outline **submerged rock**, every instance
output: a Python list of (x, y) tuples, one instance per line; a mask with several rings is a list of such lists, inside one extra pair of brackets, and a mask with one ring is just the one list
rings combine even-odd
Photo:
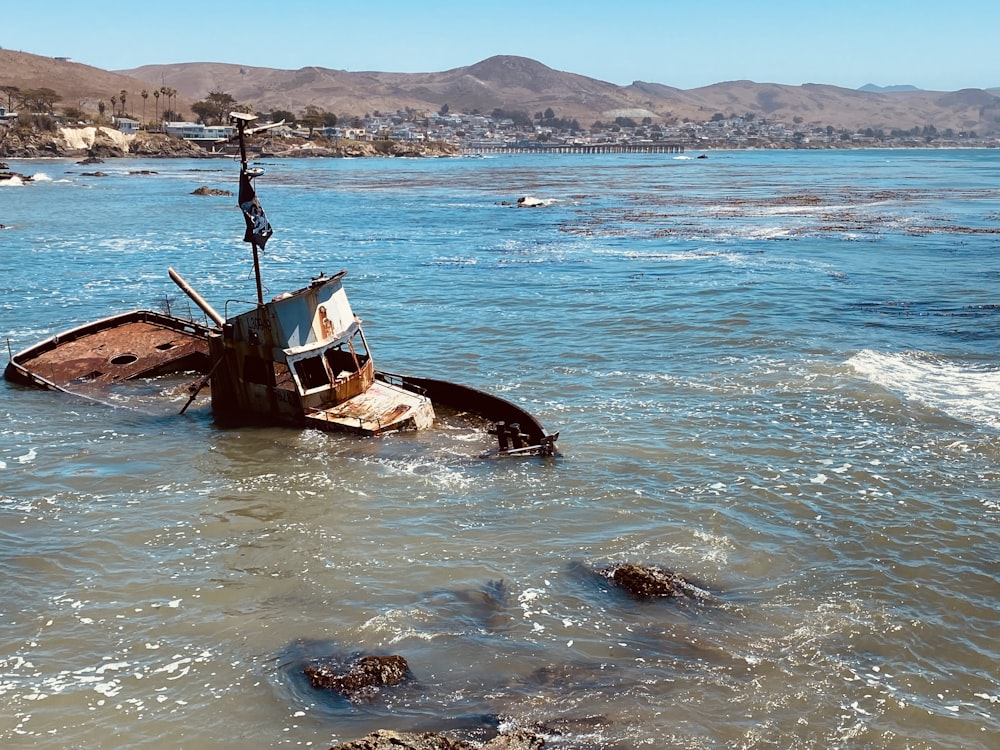
[(485, 744), (477, 746), (451, 738), (446, 735), (435, 733), (404, 733), (387, 730), (376, 730), (362, 739), (333, 746), (330, 750), (474, 750), (478, 747), (482, 750), (541, 750), (545, 745), (544, 739), (531, 732), (520, 730), (497, 736)]
[(409, 675), (409, 667), (405, 658), (397, 655), (389, 656), (366, 655), (353, 662), (346, 671), (335, 665), (320, 663), (309, 664), (304, 671), (313, 688), (333, 690), (354, 702), (371, 700), (382, 688), (401, 684)]
[(663, 597), (683, 597), (695, 599), (707, 599), (711, 598), (709, 593), (675, 573), (653, 566), (646, 566), (630, 563), (612, 566), (601, 571), (601, 575), (611, 581), (617, 586), (625, 590), (636, 599), (644, 600)]
[(211, 188), (207, 186), (201, 186), (192, 192), (193, 195), (206, 196), (233, 196), (232, 190)]
[(389, 730), (377, 730), (358, 740), (333, 746), (330, 750), (467, 750), (469, 746), (446, 736), (434, 733), (402, 733)]

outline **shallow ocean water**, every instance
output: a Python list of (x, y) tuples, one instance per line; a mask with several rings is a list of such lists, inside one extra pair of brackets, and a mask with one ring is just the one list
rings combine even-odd
[[(268, 294), (298, 288), (320, 273), (348, 269), (345, 285), (381, 368), (460, 381), (522, 402), (561, 437), (559, 459), (483, 460), (464, 435), (442, 430), (369, 440), (282, 429), (219, 429), (202, 399), (182, 417), (179, 406), (135, 411), (2, 384), (0, 438), (0, 739), (9, 747), (327, 747), (381, 728), (443, 730), (480, 738), (500, 727), (543, 727), (552, 748), (993, 748), (1000, 736), (997, 618), (1000, 595), (1000, 293), (1000, 152), (922, 151), (712, 152), (707, 160), (667, 155), (533, 156), (421, 160), (269, 160), (256, 189), (275, 231), (262, 261)], [(254, 296), (252, 268), (235, 199), (190, 195), (199, 185), (235, 189), (238, 164), (221, 160), (107, 162), (99, 178), (64, 160), (9, 162), (33, 181), (0, 188), (0, 330), (14, 352), (78, 323), (141, 306), (187, 314), (192, 306), (166, 276), (172, 266), (218, 309), (237, 312)], [(372, 652), (405, 656), (413, 681), (358, 706), (311, 689), (300, 670), (308, 659)], [(662, 566), (704, 584), (713, 600), (634, 602), (593, 572), (623, 561)], [(522, 194), (552, 201), (540, 210), (511, 207)]]

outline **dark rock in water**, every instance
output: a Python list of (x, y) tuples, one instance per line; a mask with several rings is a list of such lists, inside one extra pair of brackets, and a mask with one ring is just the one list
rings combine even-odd
[(77, 164), (82, 165), (89, 165), (93, 164), (104, 163), (103, 159), (96, 157), (88, 157), (77, 162)]
[(684, 597), (696, 599), (707, 599), (711, 596), (703, 589), (691, 583), (675, 573), (656, 567), (626, 563), (601, 570), (602, 575), (637, 599), (644, 600), (662, 597)]
[(541, 737), (529, 731), (523, 730), (517, 730), (512, 732), (502, 734), (485, 744), (481, 750), (539, 750), (545, 746), (545, 740)]
[[(330, 750), (473, 750), (476, 746), (456, 740), (443, 734), (431, 733), (403, 733), (387, 730), (376, 730), (360, 740), (336, 745)], [(506, 734), (501, 734), (480, 747), (483, 750), (541, 750), (545, 744), (544, 739), (528, 731), (519, 730)]]
[(233, 196), (233, 192), (226, 189), (214, 189), (206, 186), (202, 186), (192, 191), (192, 195), (209, 196)]
[(379, 656), (369, 655), (358, 658), (346, 672), (334, 665), (319, 663), (310, 664), (304, 671), (313, 688), (334, 690), (353, 702), (371, 699), (380, 692), (381, 688), (401, 684), (409, 675), (409, 667), (404, 657), (396, 655), (390, 656)]
[(96, 171), (94, 172), (82, 172), (80, 176), (93, 177), (107, 177), (108, 173), (101, 171)]
[(333, 746), (330, 750), (467, 750), (470, 746), (443, 735), (432, 733), (403, 733), (387, 730), (376, 730), (362, 739)]

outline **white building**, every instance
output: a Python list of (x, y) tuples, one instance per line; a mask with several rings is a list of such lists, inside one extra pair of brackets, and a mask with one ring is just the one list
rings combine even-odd
[(200, 123), (186, 122), (164, 122), (164, 131), (167, 135), (193, 141), (218, 141), (232, 137), (235, 131), (234, 127), (229, 125), (207, 126)]

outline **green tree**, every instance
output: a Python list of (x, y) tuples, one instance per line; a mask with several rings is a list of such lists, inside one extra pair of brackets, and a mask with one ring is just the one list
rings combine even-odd
[(119, 96), (120, 101), (121, 105), (121, 113), (124, 117), (126, 113), (126, 108), (127, 90), (121, 90)]
[(527, 112), (520, 110), (507, 110), (499, 108), (495, 108), (491, 113), (491, 117), (497, 121), (506, 119), (510, 119), (516, 127), (521, 127), (529, 126), (533, 123)]
[(159, 89), (161, 93), (166, 99), (164, 114), (164, 119), (173, 119), (176, 117), (176, 113), (173, 109), (171, 101), (173, 99), (173, 105), (176, 101), (176, 96), (178, 92), (174, 89), (169, 87), (164, 86)]
[(308, 105), (298, 121), (303, 125), (309, 129), (309, 138), (312, 138), (314, 130), (322, 125), (322, 115), (319, 109), (312, 105)]
[(217, 125), (227, 122), (229, 112), (236, 109), (238, 103), (232, 95), (224, 92), (215, 91), (209, 93), (206, 99), (192, 104), (191, 109), (200, 119), (204, 124)]
[(63, 115), (66, 120), (72, 122), (81, 122), (88, 119), (87, 115), (81, 108), (74, 106), (63, 107)]
[(30, 111), (35, 112), (50, 113), (54, 107), (55, 103), (63, 99), (53, 89), (44, 88), (24, 90), (21, 94), (21, 98)]
[(19, 95), (20, 91), (19, 87), (11, 85), (0, 86), (0, 91), (1, 91), (7, 94), (7, 110), (10, 112), (13, 108), (12, 102), (14, 97)]

